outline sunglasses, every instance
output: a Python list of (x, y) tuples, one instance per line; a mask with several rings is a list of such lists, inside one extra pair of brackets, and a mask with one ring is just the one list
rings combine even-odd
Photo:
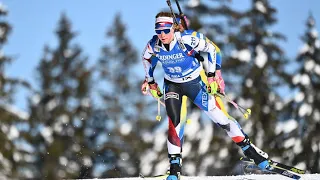
[(170, 33), (171, 29), (172, 28), (168, 29), (160, 29), (156, 30), (158, 29), (155, 30), (156, 34), (160, 35), (163, 31), (165, 35), (166, 34)]

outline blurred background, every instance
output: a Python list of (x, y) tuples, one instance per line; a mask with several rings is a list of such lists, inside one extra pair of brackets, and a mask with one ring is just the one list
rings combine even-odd
[[(109, 1), (59, 0), (51, 1), (31, 0), (27, 1), (9, 0), (2, 0), (0, 4), (0, 139), (0, 179), (48, 179), (83, 178), (134, 177), (142, 173), (146, 175), (164, 174), (168, 166), (166, 143), (167, 120), (164, 109), (161, 110), (162, 121), (156, 121), (157, 109), (157, 102), (149, 96), (143, 96), (140, 91), (140, 86), (144, 78), (144, 72), (140, 56), (146, 44), (154, 34), (154, 17), (161, 10), (169, 10), (165, 0), (125, 0)], [(272, 159), (307, 170), (313, 173), (320, 172), (320, 66), (320, 42), (319, 38), (320, 22), (320, 2), (316, 0), (180, 0), (180, 6), (191, 22), (190, 28), (203, 33), (219, 46), (223, 54), (223, 74), (226, 84), (226, 93), (241, 105), (252, 110), (252, 116), (246, 121), (234, 107), (228, 107), (229, 113), (236, 118), (254, 143), (269, 154)], [(189, 103), (187, 116), (192, 121), (186, 127), (183, 157), (183, 173), (189, 175), (230, 175), (243, 173), (239, 164), (239, 158), (243, 155), (238, 146), (234, 144), (224, 131), (214, 124), (196, 108)], [(155, 76), (161, 85), (161, 68)], [(174, 12), (179, 13), (173, 0)]]

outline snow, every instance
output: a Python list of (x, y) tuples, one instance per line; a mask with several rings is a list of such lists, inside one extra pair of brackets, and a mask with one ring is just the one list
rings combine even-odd
[(208, 150), (210, 146), (210, 143), (212, 139), (213, 135), (213, 129), (211, 125), (207, 125), (206, 127), (205, 125), (202, 131), (200, 131), (200, 136), (203, 138), (200, 138), (200, 142), (199, 146), (198, 153), (201, 155), (205, 154)]
[(251, 88), (253, 84), (253, 80), (249, 78), (248, 80), (247, 78), (245, 82), (246, 86), (246, 87)]
[(192, 147), (192, 144), (190, 142), (186, 141), (185, 143), (184, 141), (183, 148), (183, 157), (188, 156), (191, 151)]
[(132, 128), (132, 125), (130, 123), (126, 122), (127, 123), (123, 123), (120, 127), (120, 131), (122, 135), (127, 135), (131, 132)]
[(315, 62), (313, 60), (310, 60), (306, 61), (304, 65), (304, 69), (307, 71), (311, 71), (314, 67), (315, 66)]
[[(295, 142), (293, 150), (295, 154), (298, 154), (302, 152), (303, 148), (302, 149), (302, 144), (301, 139), (296, 139)], [(307, 169), (306, 168), (305, 166), (297, 166), (297, 168), (303, 169)]]
[(31, 101), (33, 105), (38, 105), (36, 104), (40, 103), (41, 97), (39, 94), (35, 94), (37, 95), (32, 96)]
[(293, 84), (295, 84), (295, 85), (299, 83), (301, 78), (301, 75), (300, 74), (296, 74), (292, 79)]
[(320, 65), (317, 64), (314, 69), (314, 72), (318, 75), (320, 75)]
[[(87, 167), (91, 167), (93, 164), (91, 158), (89, 156), (85, 156), (82, 160), (83, 160), (83, 165), (85, 165)], [(126, 153), (122, 153), (121, 156), (121, 158), (126, 159), (128, 159), (129, 155)]]
[(7, 8), (1, 1), (0, 4), (0, 12), (7, 12)]
[(19, 137), (20, 134), (18, 130), (15, 126), (10, 126), (10, 129), (8, 134), (8, 138), (9, 140), (13, 140)]
[(46, 105), (46, 107), (47, 111), (51, 111), (55, 108), (57, 107), (58, 103), (56, 99), (53, 99), (49, 101)]
[(240, 59), (238, 60), (245, 62), (249, 62), (251, 58), (251, 54), (249, 49), (245, 49), (238, 51), (234, 50), (231, 52), (231, 56), (236, 59)]
[(312, 146), (311, 147), (313, 152), (315, 153), (319, 151), (319, 143), (314, 143), (316, 142), (312, 143)]
[(64, 166), (66, 166), (68, 163), (68, 159), (66, 157), (62, 156), (60, 156), (59, 159), (59, 163)]
[(301, 77), (301, 84), (306, 86), (310, 84), (311, 82), (310, 78), (307, 74), (303, 74)]
[(53, 141), (53, 137), (52, 136), (53, 132), (51, 128), (52, 127), (43, 127), (40, 132), (42, 136), (43, 136), (47, 143), (48, 142), (50, 145)]
[(296, 167), (300, 169), (307, 169), (306, 164), (303, 162), (301, 162), (297, 164)]
[(65, 58), (70, 58), (73, 54), (73, 53), (71, 49), (67, 49), (63, 51), (63, 52)]
[(218, 156), (220, 156), (218, 157), (222, 159), (227, 157), (228, 155), (228, 148), (225, 147), (221, 149)]
[[(250, 174), (252, 175), (248, 175), (230, 176), (200, 176), (196, 177), (192, 176), (188, 177), (182, 177), (181, 180), (268, 180), (272, 179), (277, 180), (288, 180), (290, 179), (286, 177), (281, 175), (260, 175)], [(307, 180), (319, 180), (320, 178), (320, 174), (304, 174), (306, 175), (301, 175), (302, 178), (300, 179)], [(162, 180), (162, 178), (142, 178), (137, 177), (133, 178), (109, 178), (105, 180), (133, 180), (152, 179), (157, 179)], [(86, 180), (90, 180), (90, 179), (86, 179)], [(93, 179), (91, 179), (91, 180), (95, 180)]]
[(295, 144), (296, 138), (292, 137), (293, 138), (290, 138), (284, 141), (283, 146), (287, 149), (291, 147)]
[(194, 8), (200, 5), (200, 0), (189, 0), (188, 5), (188, 7), (193, 8)]
[(256, 47), (256, 51), (257, 55), (255, 59), (255, 64), (260, 68), (264, 67), (265, 63), (266, 65), (267, 59), (267, 55), (264, 51), (261, 45), (259, 45)]
[(312, 112), (312, 108), (310, 104), (304, 103), (303, 103), (300, 108), (298, 113), (300, 117), (309, 116)]
[(90, 99), (91, 98), (83, 98), (81, 101), (81, 106), (89, 108), (91, 103), (89, 102), (91, 102)]
[(159, 134), (155, 134), (157, 135), (155, 136), (153, 141), (158, 143), (154, 143), (153, 149), (158, 152), (162, 150), (162, 147), (166, 146), (167, 139), (167, 135), (164, 133), (157, 133)]
[(315, 42), (315, 44), (314, 44), (316, 48), (320, 48), (320, 40), (317, 39)]
[(188, 162), (187, 163), (183, 163), (185, 164), (183, 165), (187, 172), (192, 173), (190, 174), (195, 174), (196, 170), (196, 165), (194, 163)]
[(168, 160), (166, 159), (161, 160), (163, 161), (159, 161), (155, 167), (155, 172), (153, 173), (157, 174), (161, 174), (162, 173), (161, 170), (168, 168)]
[(309, 76), (306, 74), (304, 74), (300, 75), (302, 74), (298, 74), (294, 76), (292, 80), (295, 85), (299, 83), (302, 83), (300, 84), (306, 86), (310, 85), (311, 81)]
[(315, 108), (313, 115), (314, 121), (316, 122), (320, 122), (320, 112), (316, 109)]
[(70, 173), (73, 173), (79, 171), (80, 167), (79, 164), (74, 161), (70, 161), (70, 162), (67, 167), (68, 167), (67, 171)]
[(201, 112), (199, 111), (195, 111), (190, 114), (189, 118), (193, 120), (192, 122), (192, 126), (187, 126), (185, 130), (185, 132), (186, 130), (185, 135), (189, 136), (187, 138), (191, 141), (198, 138), (199, 139), (203, 138), (201, 137), (202, 136), (198, 137), (197, 136), (197, 135), (200, 129), (200, 126), (199, 121), (195, 121), (200, 117)]
[(297, 93), (297, 94), (294, 98), (295, 102), (297, 102), (298, 103), (303, 101), (305, 97), (305, 94), (302, 92), (301, 92)]
[(21, 110), (14, 106), (7, 104), (0, 104), (0, 108), (2, 108), (8, 112), (16, 116), (20, 119), (23, 120), (27, 120), (29, 118), (29, 114), (26, 112)]
[(142, 140), (147, 143), (149, 143), (153, 142), (153, 139), (154, 135), (150, 132), (143, 131), (145, 132), (141, 133), (142, 135)]
[(264, 105), (262, 109), (262, 112), (266, 113), (264, 114), (269, 114), (271, 110), (269, 105)]
[(280, 102), (276, 102), (275, 105), (275, 109), (279, 111), (283, 109), (284, 105), (284, 103)]
[(149, 150), (145, 152), (143, 156), (140, 157), (141, 165), (139, 166), (144, 168), (143, 169), (141, 173), (144, 174), (149, 174), (151, 172), (152, 168), (153, 161), (155, 161), (157, 157), (157, 154), (153, 151)]
[(304, 53), (308, 52), (309, 49), (309, 45), (306, 43), (303, 45), (302, 46), (299, 50), (299, 54), (306, 54)]
[[(236, 102), (241, 105), (242, 105), (242, 104), (246, 106), (244, 107), (252, 107), (254, 105), (254, 101), (253, 103), (252, 99), (250, 99), (238, 98), (240, 99)], [(229, 97), (232, 99), (235, 99), (233, 98)]]
[(315, 28), (311, 28), (313, 29), (310, 31), (312, 37), (316, 39), (317, 37), (318, 39), (318, 32)]
[(289, 120), (284, 122), (279, 122), (276, 127), (275, 132), (277, 134), (282, 133), (280, 132), (289, 133), (298, 127), (298, 122), (296, 120), (292, 119)]
[(266, 8), (261, 1), (257, 1), (255, 4), (255, 8), (261, 12), (262, 13), (266, 13), (267, 12)]

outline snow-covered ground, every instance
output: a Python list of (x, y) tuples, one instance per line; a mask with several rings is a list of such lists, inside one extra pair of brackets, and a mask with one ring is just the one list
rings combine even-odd
[[(195, 177), (189, 176), (191, 177), (182, 177), (182, 179), (180, 180), (289, 180), (291, 179), (280, 175), (240, 175), (238, 176), (211, 176)], [(306, 175), (301, 175), (301, 180), (320, 180), (320, 174), (304, 174)], [(138, 178), (117, 178), (105, 179), (108, 180), (142, 180), (144, 179), (163, 180), (163, 178), (142, 178), (136, 177)]]

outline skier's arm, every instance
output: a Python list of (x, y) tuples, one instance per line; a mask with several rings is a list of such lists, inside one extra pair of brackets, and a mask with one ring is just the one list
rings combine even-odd
[(225, 84), (221, 74), (221, 53), (219, 48), (207, 38), (206, 38), (200, 33), (195, 32), (192, 36), (189, 36), (185, 38), (185, 39), (188, 44), (189, 45), (197, 52), (204, 52), (208, 53), (208, 64), (207, 68), (205, 68), (208, 79), (208, 92), (212, 94), (215, 94), (218, 90), (222, 93), (224, 93)]
[[(194, 36), (198, 37), (199, 39), (203, 39), (208, 43), (212, 44), (215, 47), (216, 51), (216, 70), (220, 70), (221, 69), (221, 65), (222, 55), (219, 47), (203, 34), (199, 32), (195, 31), (191, 34)], [(204, 59), (206, 60), (209, 58)], [(207, 63), (208, 62), (204, 63), (207, 64)], [(207, 68), (206, 71), (207, 73)]]
[(220, 70), (221, 69), (222, 55), (219, 47), (215, 44), (209, 39), (206, 37), (205, 38), (206, 42), (211, 44), (215, 47), (216, 51), (216, 70)]
[(218, 88), (220, 93), (224, 94), (225, 85), (224, 81), (222, 77), (221, 70), (221, 61), (222, 61), (220, 48), (210, 40), (206, 37), (205, 39), (207, 43), (211, 44), (215, 47), (216, 53), (216, 68), (215, 75), (213, 80), (218, 84)]
[(145, 77), (147, 81), (147, 82), (151, 82), (155, 80), (154, 79), (153, 73), (158, 61), (158, 59), (154, 54), (153, 49), (150, 43), (151, 42), (149, 42), (146, 47), (144, 51), (143, 50), (142, 60), (144, 67), (145, 73)]
[(210, 77), (214, 76), (216, 69), (216, 49), (214, 45), (208, 42), (203, 38), (200, 38), (196, 36), (192, 35), (187, 35), (189, 36), (183, 36), (183, 42), (192, 47), (193, 50), (197, 52), (207, 52), (208, 54), (208, 68), (206, 68), (206, 72), (208, 76), (209, 77)]
[(163, 94), (154, 79), (153, 74), (153, 73), (158, 61), (158, 59), (154, 54), (153, 49), (150, 43), (149, 41), (143, 53), (142, 58), (143, 63), (145, 72), (145, 80), (143, 84), (141, 89), (143, 94), (145, 94), (147, 93), (145, 88), (147, 87), (146, 82), (149, 86), (151, 95), (156, 98), (161, 98)]

